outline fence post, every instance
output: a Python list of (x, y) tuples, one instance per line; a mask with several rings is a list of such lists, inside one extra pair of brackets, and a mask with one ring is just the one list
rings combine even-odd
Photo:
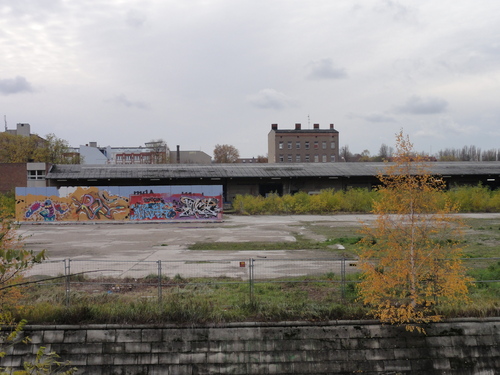
[(346, 266), (345, 264), (346, 260), (344, 256), (341, 261), (341, 293), (342, 299), (345, 299), (346, 275)]
[(65, 273), (66, 279), (65, 277), (66, 285), (66, 306), (69, 307), (70, 305), (70, 282), (71, 272), (70, 265), (71, 259), (65, 259), (64, 261)]
[(249, 258), (248, 263), (249, 261), (249, 290), (250, 304), (253, 304), (254, 300), (253, 295), (253, 291), (254, 273), (253, 275), (254, 269), (254, 260), (253, 258)]
[(158, 265), (158, 302), (161, 303), (162, 299), (162, 265), (161, 260), (159, 260), (157, 261)]

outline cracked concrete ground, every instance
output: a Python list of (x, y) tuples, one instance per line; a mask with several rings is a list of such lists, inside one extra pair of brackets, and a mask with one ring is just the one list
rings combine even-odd
[[(368, 222), (375, 218), (371, 215), (315, 215), (247, 216), (225, 215), (223, 222), (217, 223), (196, 222), (184, 223), (138, 223), (60, 224), (22, 225), (18, 231), (25, 238), (26, 248), (38, 251), (46, 248), (51, 262), (35, 268), (31, 273), (64, 274), (63, 259), (71, 259), (71, 272), (91, 269), (107, 271), (108, 275), (133, 276), (156, 273), (160, 260), (165, 273), (174, 274), (178, 273), (190, 276), (224, 276), (244, 277), (248, 273), (248, 259), (254, 259), (259, 265), (263, 275), (271, 276), (300, 275), (315, 270), (323, 272), (339, 272), (338, 260), (332, 259), (332, 255), (320, 250), (263, 250), (259, 249), (242, 251), (196, 251), (188, 250), (188, 246), (196, 242), (240, 242), (295, 241), (294, 233), (299, 233), (305, 237), (320, 240), (320, 236), (311, 231), (306, 223), (320, 223), (327, 226), (359, 226), (361, 221)], [(479, 217), (492, 216), (500, 218), (500, 214), (475, 214)], [(240, 267), (241, 262), (245, 262), (245, 267)], [(463, 217), (476, 217), (471, 214)]]

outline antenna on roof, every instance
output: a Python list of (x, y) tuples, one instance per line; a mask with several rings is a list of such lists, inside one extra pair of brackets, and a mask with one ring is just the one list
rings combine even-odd
[(7, 132), (8, 128), (7, 129), (7, 124), (6, 115), (4, 115), (5, 128), (5, 132)]
[(310, 118), (309, 113), (307, 117), (308, 117), (308, 128), (310, 128)]

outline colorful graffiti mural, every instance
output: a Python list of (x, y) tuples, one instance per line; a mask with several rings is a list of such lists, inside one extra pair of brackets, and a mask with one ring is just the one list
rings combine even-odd
[(62, 187), (58, 189), (53, 187), (45, 188), (16, 188), (16, 219), (21, 222), (32, 221), (38, 222), (79, 221), (148, 221), (161, 220), (165, 221), (184, 220), (221, 220), (223, 211), (222, 186), (206, 185), (208, 186), (165, 186), (135, 187)]

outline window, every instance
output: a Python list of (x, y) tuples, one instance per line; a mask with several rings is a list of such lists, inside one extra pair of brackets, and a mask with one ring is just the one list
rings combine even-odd
[(287, 147), (288, 149), (292, 149), (292, 141), (288, 141), (287, 143)]
[(331, 149), (335, 149), (336, 145), (336, 142), (335, 141), (331, 141), (330, 149), (331, 147)]
[(288, 154), (287, 161), (291, 163), (292, 161), (292, 155), (290, 154)]
[(329, 161), (334, 162), (335, 162), (335, 155), (331, 155), (330, 159), (332, 159)]
[(283, 150), (283, 142), (281, 141), (280, 140), (278, 148), (281, 150), (282, 148)]
[(306, 141), (305, 144), (305, 148), (306, 150), (309, 149), (309, 141)]
[(314, 162), (317, 163), (319, 162), (319, 156), (320, 155), (316, 154), (314, 156)]
[(314, 149), (318, 149), (319, 147), (319, 143), (320, 142), (316, 141), (314, 143)]
[(279, 155), (279, 162), (284, 162), (284, 155), (280, 154), (282, 155)]
[(310, 157), (308, 153), (306, 156), (305, 154), (305, 162), (309, 162), (310, 161)]
[(326, 141), (322, 141), (322, 148), (324, 151), (327, 147), (327, 142)]
[(300, 149), (301, 147), (301, 142), (300, 141), (296, 141), (296, 149)]
[(327, 162), (327, 155), (322, 155), (322, 161), (323, 163)]
[(28, 180), (41, 180), (45, 179), (45, 170), (28, 170)]
[(301, 161), (301, 157), (300, 154), (296, 154), (296, 160), (294, 160), (298, 163), (302, 162)]

